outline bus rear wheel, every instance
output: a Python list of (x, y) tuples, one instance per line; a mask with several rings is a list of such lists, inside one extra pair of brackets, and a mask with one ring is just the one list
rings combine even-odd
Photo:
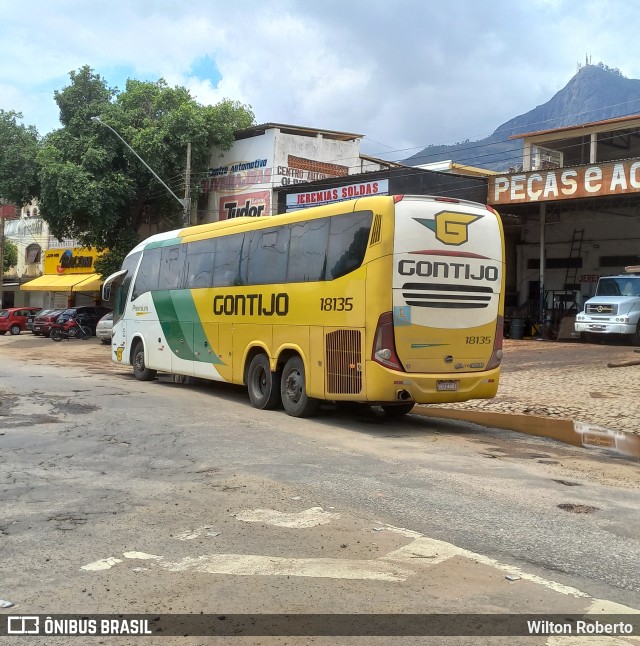
[(281, 396), (280, 392), (281, 384), (281, 372), (271, 372), (268, 357), (262, 353), (253, 357), (250, 363), (247, 373), (247, 385), (250, 402), (255, 408), (263, 410), (277, 408), (281, 401)]
[(294, 356), (289, 359), (286, 363), (282, 373), (281, 384), (280, 388), (282, 400), (286, 413), (294, 417), (308, 417), (314, 414), (318, 407), (319, 403), (317, 399), (310, 398), (306, 393), (306, 387), (304, 365), (300, 357)]
[(144, 347), (142, 343), (138, 342), (133, 349), (132, 360), (133, 370), (135, 378), (141, 381), (146, 381), (153, 380), (156, 376), (156, 371), (146, 367), (144, 355)]

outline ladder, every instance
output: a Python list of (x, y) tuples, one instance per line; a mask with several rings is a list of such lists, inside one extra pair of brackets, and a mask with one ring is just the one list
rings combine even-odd
[[(571, 260), (580, 258), (581, 254), (581, 250), (584, 234), (584, 229), (574, 229), (570, 247), (569, 258)], [(578, 263), (573, 263), (569, 262), (566, 271), (564, 286), (564, 289), (568, 291), (575, 291), (575, 286), (578, 274)]]

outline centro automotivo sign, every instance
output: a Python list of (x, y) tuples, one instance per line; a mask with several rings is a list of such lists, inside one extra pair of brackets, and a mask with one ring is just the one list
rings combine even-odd
[(620, 162), (554, 169), (517, 174), (501, 175), (489, 177), (489, 189), (488, 202), (493, 205), (515, 204), (624, 194), (640, 192), (640, 160)]

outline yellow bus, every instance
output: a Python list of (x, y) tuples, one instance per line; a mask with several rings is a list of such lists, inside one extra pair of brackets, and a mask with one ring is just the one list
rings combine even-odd
[(126, 258), (120, 271), (106, 278), (103, 296), (107, 299), (115, 286), (112, 358), (117, 364), (132, 365), (136, 379), (153, 380), (157, 371), (246, 385), (252, 405), (262, 410), (282, 407), (294, 417), (313, 415), (320, 400), (347, 401), (381, 406), (390, 417), (407, 414), (416, 403), (441, 403), (493, 397), (497, 391), (502, 350), (504, 278), (504, 239), (500, 216), (489, 206), (447, 198), (396, 195), (366, 197), (263, 218), (242, 217), (155, 235), (136, 246)]

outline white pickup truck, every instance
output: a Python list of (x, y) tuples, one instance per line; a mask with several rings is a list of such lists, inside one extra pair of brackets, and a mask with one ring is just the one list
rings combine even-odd
[(601, 340), (607, 335), (612, 334), (628, 335), (634, 345), (640, 345), (640, 267), (626, 267), (627, 274), (615, 276), (601, 277), (598, 282), (595, 295), (585, 302), (583, 311), (576, 316), (575, 325), (575, 331), (580, 334), (580, 338), (590, 342)]

